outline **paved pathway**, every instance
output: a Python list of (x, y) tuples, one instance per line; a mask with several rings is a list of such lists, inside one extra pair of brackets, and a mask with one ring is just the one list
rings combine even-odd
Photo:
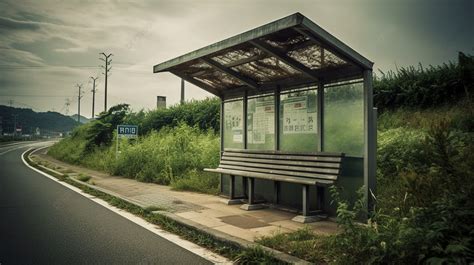
[[(264, 209), (253, 211), (247, 211), (240, 209), (240, 205), (227, 205), (223, 203), (224, 199), (218, 196), (209, 195), (191, 192), (173, 191), (170, 187), (156, 184), (139, 182), (132, 179), (109, 175), (105, 173), (70, 165), (47, 156), (44, 150), (34, 154), (33, 159), (46, 161), (57, 167), (58, 171), (67, 172), (82, 173), (92, 177), (88, 182), (94, 185), (121, 195), (146, 207), (152, 206), (164, 209), (181, 217), (225, 233), (245, 240), (252, 241), (259, 237), (279, 232), (290, 232), (304, 227), (304, 225), (291, 220), (296, 214), (274, 209)], [(334, 233), (337, 229), (337, 225), (329, 220), (306, 224), (317, 233), (324, 234)]]

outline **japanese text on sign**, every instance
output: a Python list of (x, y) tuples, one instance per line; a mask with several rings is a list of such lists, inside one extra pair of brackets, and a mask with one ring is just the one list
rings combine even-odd
[(307, 103), (308, 97), (306, 96), (297, 97), (288, 99), (283, 105), (283, 130), (283, 134), (300, 134), (317, 133), (317, 112), (314, 110), (310, 110)]

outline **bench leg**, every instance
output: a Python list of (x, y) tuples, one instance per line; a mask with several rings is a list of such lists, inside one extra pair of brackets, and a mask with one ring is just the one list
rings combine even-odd
[(229, 196), (231, 200), (235, 198), (235, 177), (234, 175), (230, 175), (230, 183), (229, 188), (230, 192)]
[(225, 203), (229, 205), (240, 204), (242, 203), (241, 200), (236, 198), (235, 193), (235, 177), (234, 175), (230, 175), (229, 193), (229, 200), (226, 200)]
[(247, 199), (248, 195), (248, 178), (246, 177), (241, 178), (243, 179), (243, 191), (244, 195), (243, 193), (244, 197), (246, 197)]
[(247, 210), (251, 210), (262, 209), (263, 207), (263, 205), (259, 204), (255, 204), (254, 191), (254, 178), (249, 178), (251, 177), (247, 178), (248, 192), (248, 204), (245, 204), (241, 206), (241, 209)]
[(279, 198), (280, 186), (280, 182), (278, 181), (274, 181), (274, 204), (279, 204)]
[(316, 216), (311, 216), (310, 213), (310, 202), (309, 189), (309, 185), (302, 185), (302, 215), (298, 215), (293, 218), (292, 220), (296, 222), (304, 223), (308, 223), (313, 222), (320, 220), (321, 219)]
[(321, 212), (324, 208), (324, 196), (325, 196), (324, 192), (324, 188), (318, 186), (317, 189), (317, 204), (318, 210), (321, 210)]
[(303, 208), (302, 210), (303, 216), (309, 216), (310, 207), (309, 202), (310, 204), (309, 191), (309, 186), (307, 185), (303, 185), (302, 190), (302, 204)]
[(254, 205), (254, 178), (249, 178), (248, 181), (248, 204), (252, 205), (253, 203)]

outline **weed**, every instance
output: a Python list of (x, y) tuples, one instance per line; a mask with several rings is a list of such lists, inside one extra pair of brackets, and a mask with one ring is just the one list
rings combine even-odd
[(328, 262), (327, 252), (329, 251), (326, 246), (327, 244), (328, 236), (318, 235), (311, 231), (310, 227), (307, 226), (292, 233), (276, 233), (270, 236), (262, 236), (255, 241), (263, 245), (283, 252), (314, 263), (319, 264)]
[(80, 173), (77, 177), (78, 180), (84, 182), (88, 182), (91, 178), (91, 176), (88, 176), (81, 173), (81, 175)]
[(236, 256), (235, 263), (238, 264), (286, 264), (274, 258), (266, 251), (263, 248), (259, 247), (252, 247), (254, 248), (249, 248), (244, 250)]
[(156, 206), (148, 206), (150, 207), (146, 207), (145, 210), (144, 208), (145, 212), (150, 213), (154, 211), (158, 211), (163, 210), (163, 208)]

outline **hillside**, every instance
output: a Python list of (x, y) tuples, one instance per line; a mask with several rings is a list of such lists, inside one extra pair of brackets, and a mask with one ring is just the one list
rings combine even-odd
[[(80, 123), (83, 124), (87, 123), (91, 121), (91, 119), (89, 119), (81, 115), (80, 118)], [(79, 115), (75, 114), (68, 117), (72, 118), (75, 121), (77, 121), (77, 116)]]
[(17, 128), (22, 128), (22, 134), (34, 134), (34, 133), (38, 127), (42, 134), (54, 134), (68, 132), (78, 125), (76, 121), (69, 117), (56, 112), (36, 112), (31, 109), (23, 108), (17, 108), (0, 105), (0, 116), (2, 121), (3, 133), (7, 134), (13, 132), (15, 117), (16, 115)]

